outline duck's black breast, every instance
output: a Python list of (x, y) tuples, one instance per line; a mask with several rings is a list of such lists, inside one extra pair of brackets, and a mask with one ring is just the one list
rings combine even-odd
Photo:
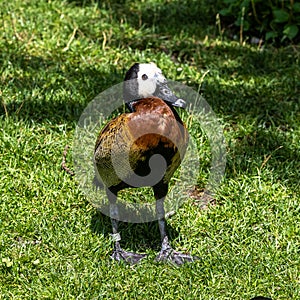
[[(96, 144), (94, 157), (97, 170), (104, 184), (108, 187), (116, 186), (123, 182), (122, 179), (130, 180), (134, 173), (140, 176), (146, 176), (150, 172), (149, 163), (149, 159), (155, 154), (159, 154), (163, 156), (167, 164), (167, 168), (163, 178), (164, 182), (168, 182), (175, 171), (179, 166), (187, 145), (188, 137), (188, 133), (178, 115), (162, 100), (158, 98), (152, 97), (137, 101), (133, 107), (135, 111), (131, 113), (121, 115), (111, 121), (103, 128), (98, 137)], [(152, 185), (145, 180), (144, 186)], [(131, 168), (128, 167), (128, 160)]]

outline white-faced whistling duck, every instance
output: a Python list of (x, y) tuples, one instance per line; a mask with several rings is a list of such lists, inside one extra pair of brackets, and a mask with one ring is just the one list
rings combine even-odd
[[(166, 228), (164, 200), (168, 192), (168, 184), (173, 174), (180, 164), (188, 143), (188, 132), (174, 107), (185, 108), (186, 104), (184, 100), (175, 96), (167, 85), (167, 81), (162, 72), (154, 63), (146, 63), (142, 64), (136, 63), (126, 73), (124, 84), (124, 101), (131, 112), (121, 114), (106, 125), (99, 134), (95, 147), (94, 160), (97, 171), (106, 189), (106, 193), (109, 200), (113, 234), (115, 242), (112, 258), (118, 261), (123, 261), (135, 264), (147, 255), (123, 251), (120, 245), (120, 235), (118, 231), (118, 219), (117, 193), (124, 188), (135, 186), (130, 184), (138, 176), (146, 179), (138, 186), (152, 186), (156, 202), (156, 210), (162, 245), (160, 252), (155, 261), (169, 261), (178, 265), (192, 261), (197, 258), (174, 251), (169, 244)], [(155, 153), (160, 155), (165, 159), (164, 173), (156, 184), (152, 184), (153, 180), (147, 176), (151, 172), (150, 159)], [(125, 168), (122, 162), (123, 158), (129, 160), (131, 168)], [(118, 163), (112, 161), (112, 156), (117, 157)], [(124, 181), (116, 174), (122, 174)], [(123, 169), (115, 172), (115, 168)], [(145, 133), (141, 136), (140, 132)]]

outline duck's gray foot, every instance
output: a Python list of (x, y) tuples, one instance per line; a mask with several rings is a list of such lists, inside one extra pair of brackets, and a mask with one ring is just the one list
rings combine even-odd
[(160, 262), (168, 262), (172, 263), (176, 265), (181, 265), (185, 263), (189, 263), (199, 259), (200, 258), (196, 256), (192, 256), (188, 254), (181, 253), (176, 251), (169, 245), (168, 241), (164, 239), (163, 243), (162, 244), (162, 248), (160, 252), (157, 256), (155, 260), (155, 261)]
[(199, 259), (199, 257), (186, 254), (175, 251), (172, 249), (171, 249), (167, 251), (166, 250), (162, 250), (156, 258), (155, 261), (160, 262), (169, 262), (179, 266), (185, 263), (189, 263)]
[(120, 262), (122, 261), (129, 264), (136, 264), (140, 262), (140, 260), (141, 260), (147, 256), (146, 254), (141, 254), (130, 252), (125, 251), (121, 248), (117, 248), (119, 249), (114, 249), (114, 250), (111, 256), (112, 259)]

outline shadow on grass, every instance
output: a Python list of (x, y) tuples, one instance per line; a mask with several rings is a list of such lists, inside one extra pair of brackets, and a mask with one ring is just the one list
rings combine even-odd
[[(128, 250), (136, 252), (145, 251), (148, 249), (153, 249), (159, 252), (161, 245), (160, 235), (157, 220), (152, 222), (133, 224), (131, 223), (119, 222), (119, 227), (122, 240), (121, 241), (121, 246)], [(103, 235), (107, 238), (109, 238), (112, 231), (111, 219), (107, 216), (98, 211), (96, 211), (92, 218), (90, 227), (91, 231), (98, 235)], [(179, 236), (179, 232), (170, 226), (167, 221), (167, 231), (169, 238), (171, 242)]]
[[(29, 120), (40, 123), (46, 122), (57, 123), (71, 123), (78, 120), (82, 112), (90, 101), (101, 92), (112, 85), (123, 81), (123, 74), (119, 74), (113, 66), (108, 67), (106, 72), (102, 70), (98, 70), (95, 66), (90, 66), (83, 68), (69, 62), (62, 57), (47, 60), (41, 57), (17, 53), (19, 54), (11, 57), (9, 61), (17, 70), (16, 74), (9, 76), (4, 83), (5, 89), (2, 91), (3, 101), (0, 106), (0, 115), (14, 116), (20, 119)], [(6, 98), (10, 99), (6, 104)], [(16, 98), (15, 95), (21, 95)]]
[(148, 28), (155, 27), (154, 32), (162, 36), (165, 35), (171, 37), (181, 31), (185, 31), (196, 36), (201, 37), (205, 36), (205, 32), (204, 32), (198, 28), (205, 28), (207, 24), (214, 24), (216, 17), (216, 4), (214, 0), (202, 1), (195, 0), (171, 1), (167, 3), (157, 3), (156, 1), (134, 2), (126, 0), (119, 1), (111, 0), (102, 1), (80, 0), (68, 0), (69, 3), (75, 5), (83, 7), (92, 5), (96, 2), (99, 9), (104, 9), (111, 12), (112, 18), (116, 21), (125, 20), (133, 27), (138, 29), (142, 27)]

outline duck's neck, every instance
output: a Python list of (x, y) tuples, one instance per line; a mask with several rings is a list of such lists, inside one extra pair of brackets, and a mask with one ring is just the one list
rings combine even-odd
[(159, 114), (167, 116), (174, 118), (175, 116), (175, 119), (177, 114), (175, 110), (175, 114), (170, 106), (165, 103), (162, 99), (155, 97), (148, 97), (150, 98), (145, 98), (137, 101), (132, 104), (133, 111), (136, 112), (141, 115), (142, 114), (150, 114), (148, 113), (155, 114)]

